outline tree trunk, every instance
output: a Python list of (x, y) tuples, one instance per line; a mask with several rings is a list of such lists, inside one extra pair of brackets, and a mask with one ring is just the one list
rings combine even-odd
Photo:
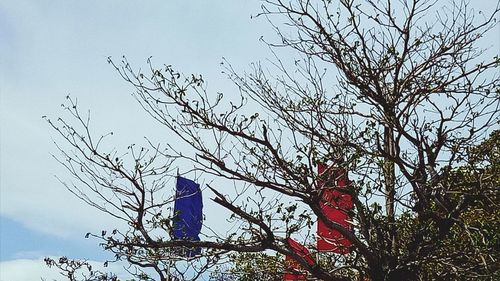
[(393, 252), (396, 247), (396, 242), (394, 222), (395, 218), (395, 202), (394, 204), (395, 196), (395, 165), (392, 159), (395, 157), (394, 133), (393, 129), (387, 124), (384, 129), (384, 146), (385, 154), (384, 168), (385, 190), (385, 203), (386, 213), (389, 225), (390, 233), (389, 233), (391, 243), (390, 248)]

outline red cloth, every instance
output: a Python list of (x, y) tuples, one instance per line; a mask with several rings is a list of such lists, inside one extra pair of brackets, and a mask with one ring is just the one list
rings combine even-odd
[[(318, 163), (318, 172), (320, 179), (318, 182), (318, 188), (323, 189), (322, 193), (321, 210), (328, 219), (339, 224), (348, 230), (352, 230), (352, 225), (347, 222), (350, 218), (347, 212), (353, 208), (352, 196), (342, 191), (348, 184), (348, 180), (345, 171), (331, 167), (328, 168), (325, 164)], [(320, 251), (330, 251), (341, 254), (345, 254), (350, 252), (351, 241), (347, 239), (339, 232), (326, 226), (322, 220), (318, 220), (318, 224), (317, 235), (318, 235), (317, 248)]]
[[(291, 256), (287, 255), (285, 258), (285, 263), (286, 267), (284, 277), (284, 281), (301, 280), (306, 280), (306, 274), (291, 273), (291, 271), (300, 269), (300, 264)], [(307, 248), (303, 245), (288, 237), (288, 242), (291, 247), (299, 256), (303, 258), (311, 265), (315, 264), (315, 261)]]

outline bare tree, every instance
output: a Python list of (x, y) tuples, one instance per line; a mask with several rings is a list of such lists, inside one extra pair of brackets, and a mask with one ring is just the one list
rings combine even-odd
[(88, 281), (116, 281), (118, 280), (117, 276), (111, 273), (104, 273), (94, 269), (92, 265), (88, 261), (74, 260), (69, 259), (66, 257), (60, 257), (59, 259), (45, 258), (44, 261), (48, 267), (55, 267), (59, 269), (61, 274), (71, 281), (85, 280)]
[[(49, 122), (73, 149), (62, 148), (60, 161), (79, 181), (67, 188), (87, 203), (125, 222), (130, 228), (124, 232), (116, 230), (96, 236), (103, 240), (105, 249), (141, 268), (152, 268), (162, 280), (167, 280), (176, 267), (183, 269), (179, 276), (187, 278), (185, 272), (196, 272), (193, 279), (221, 261), (231, 252), (257, 252), (270, 251), (293, 256), (310, 276), (322, 280), (424, 280), (423, 270), (432, 262), (459, 272), (476, 272), (486, 278), (498, 273), (497, 254), (479, 250), (474, 253), (482, 263), (469, 268), (454, 259), (456, 253), (436, 255), (436, 243), (446, 240), (452, 230), (458, 228), (468, 233), (482, 231), (471, 226), (462, 217), (483, 194), (498, 199), (498, 186), (477, 178), (470, 189), (457, 189), (452, 180), (455, 170), (466, 162), (468, 149), (481, 142), (498, 122), (500, 84), (498, 56), (489, 59), (477, 43), (487, 32), (497, 29), (496, 20), (500, 8), (498, 1), (488, 14), (473, 10), (466, 1), (447, 2), (422, 0), (400, 1), (304, 1), (265, 0), (262, 13), (275, 28), (281, 41), (270, 46), (293, 48), (301, 58), (292, 62), (280, 59), (278, 54), (270, 67), (255, 64), (250, 73), (240, 75), (225, 61), (225, 71), (240, 91), (238, 95), (211, 94), (200, 75), (184, 76), (170, 66), (156, 67), (148, 60), (149, 72), (136, 71), (125, 59), (120, 63), (108, 60), (123, 79), (135, 88), (135, 97), (145, 111), (191, 147), (181, 152), (173, 145), (166, 144), (164, 149), (150, 143), (148, 148), (129, 147), (128, 153), (100, 151), (101, 138), (93, 139), (87, 117), (80, 115), (75, 101), (70, 98), (66, 108), (80, 124), (71, 124), (61, 119)], [(238, 192), (233, 198), (220, 186), (208, 186), (215, 196), (213, 201), (233, 214), (231, 218), (239, 222), (237, 232), (218, 235), (206, 225), (202, 241), (173, 240), (169, 235), (172, 229), (171, 217), (166, 211), (172, 202), (172, 197), (163, 197), (167, 179), (174, 175), (175, 161), (188, 161), (205, 179), (216, 178), (232, 182)], [(320, 161), (347, 171), (351, 180), (348, 190), (354, 201), (354, 209), (350, 211), (354, 232), (329, 219), (321, 210), (322, 193), (315, 168)], [(291, 249), (286, 238), (298, 234), (308, 243), (314, 240), (311, 227), (317, 217), (352, 242), (352, 253), (345, 255), (322, 253), (317, 255), (318, 262), (312, 265)], [(175, 266), (178, 247), (203, 247), (202, 255), (187, 264), (192, 270)]]

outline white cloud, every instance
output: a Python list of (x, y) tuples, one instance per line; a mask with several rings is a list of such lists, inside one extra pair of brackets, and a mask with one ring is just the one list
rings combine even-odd
[[(53, 280), (64, 281), (68, 280), (58, 272), (57, 268), (50, 268), (45, 265), (44, 258), (42, 257), (37, 259), (18, 259), (0, 262), (0, 281), (31, 281), (42, 280), (51, 281)], [(126, 277), (128, 275), (121, 264), (112, 263), (107, 267), (103, 267), (103, 262), (97, 261), (89, 261), (93, 268), (105, 272), (112, 272), (122, 277)]]
[(0, 281), (18, 281), (37, 280), (41, 280), (41, 278), (45, 278), (47, 280), (59, 279), (61, 276), (56, 269), (49, 268), (44, 264), (43, 259), (38, 259), (34, 260), (30, 259), (15, 259), (17, 260), (4, 261), (0, 262)]

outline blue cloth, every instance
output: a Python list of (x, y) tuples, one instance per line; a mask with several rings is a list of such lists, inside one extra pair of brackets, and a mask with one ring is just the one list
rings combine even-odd
[[(203, 209), (202, 196), (200, 185), (193, 181), (179, 176), (177, 179), (176, 190), (176, 197), (174, 207), (174, 214), (173, 221), (174, 225), (173, 234), (174, 239), (200, 241), (199, 235), (201, 230), (203, 217), (202, 210)], [(182, 252), (184, 256), (191, 257), (201, 253), (201, 248), (189, 248)]]

